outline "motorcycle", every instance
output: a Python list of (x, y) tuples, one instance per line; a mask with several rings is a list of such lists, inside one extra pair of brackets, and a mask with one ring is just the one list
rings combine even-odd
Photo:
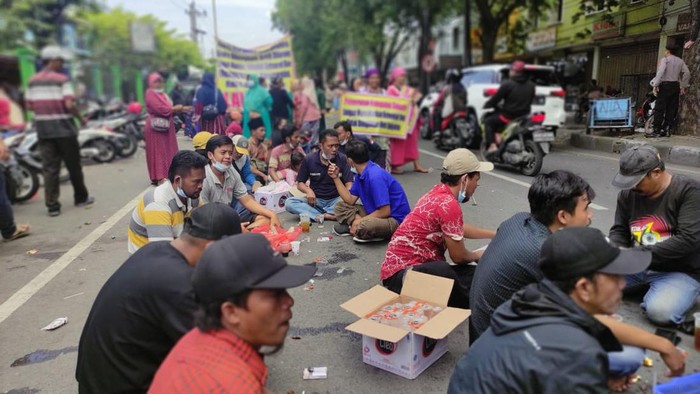
[[(119, 134), (104, 129), (96, 128), (79, 129), (78, 140), (80, 147), (80, 156), (84, 159), (91, 159), (99, 163), (105, 163), (113, 161), (116, 157), (118, 149), (114, 141), (124, 137)], [(41, 157), (38, 147), (38, 137), (36, 132), (30, 128), (17, 137), (19, 141), (13, 141), (13, 145), (17, 145), (31, 153), (32, 158), (40, 163)]]
[[(543, 125), (545, 116), (543, 112), (517, 118), (508, 123), (501, 133), (497, 151), (488, 153), (485, 136), (485, 128), (481, 129), (484, 134), (480, 149), (480, 155), (483, 160), (506, 165), (516, 168), (525, 176), (536, 176), (542, 168), (544, 156), (550, 152), (551, 144), (555, 138), (554, 133), (545, 129)], [(483, 118), (481, 124), (484, 124)]]
[(102, 128), (117, 134), (112, 138), (118, 149), (117, 154), (122, 157), (129, 157), (135, 154), (138, 148), (138, 142), (144, 138), (136, 123), (138, 118), (130, 114), (121, 114), (120, 116), (89, 122), (87, 127), (94, 128)]
[(13, 149), (9, 159), (3, 162), (0, 162), (0, 166), (5, 175), (6, 191), (11, 203), (28, 201), (38, 192), (40, 185), (39, 175), (41, 172), (41, 165), (36, 166), (36, 163), (27, 160), (28, 152), (23, 152)]
[(438, 149), (449, 151), (458, 148), (464, 147), (468, 148), (474, 146), (478, 138), (478, 133), (475, 124), (475, 114), (464, 110), (455, 112), (446, 118), (442, 120), (440, 127), (433, 134), (433, 141)]

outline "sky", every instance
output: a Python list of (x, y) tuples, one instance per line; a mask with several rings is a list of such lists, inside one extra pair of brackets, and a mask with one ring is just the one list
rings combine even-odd
[[(271, 14), (274, 9), (276, 0), (216, 0), (218, 31), (219, 38), (239, 47), (250, 48), (271, 42), (283, 36), (281, 32), (272, 29)], [(212, 13), (212, 0), (102, 0), (109, 7), (120, 7), (140, 15), (151, 14), (164, 21), (172, 28), (189, 36), (190, 32), (190, 18), (185, 12), (189, 7), (190, 2), (194, 1), (198, 9), (206, 12), (206, 16), (197, 19), (198, 28), (206, 31), (203, 41), (204, 53), (206, 57), (211, 57), (214, 43), (214, 31)]]

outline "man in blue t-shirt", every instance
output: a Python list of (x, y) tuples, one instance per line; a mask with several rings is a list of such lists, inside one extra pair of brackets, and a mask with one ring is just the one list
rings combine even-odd
[[(334, 208), (340, 198), (333, 179), (330, 177), (331, 169), (340, 178), (346, 188), (350, 189), (352, 185), (352, 174), (345, 155), (338, 151), (340, 146), (338, 134), (335, 130), (325, 129), (319, 135), (320, 151), (311, 153), (302, 162), (297, 177), (297, 188), (307, 196), (289, 198), (286, 203), (286, 211), (295, 214), (307, 214), (313, 222), (322, 218), (326, 220), (336, 220)], [(305, 184), (309, 180), (309, 185)]]
[[(356, 173), (351, 189), (345, 186), (339, 176), (339, 168), (329, 169), (329, 174), (334, 182), (341, 199), (334, 208), (339, 223), (334, 226), (334, 234), (341, 236), (354, 236), (354, 241), (362, 243), (388, 240), (411, 210), (405, 192), (399, 183), (385, 170), (369, 160), (369, 151), (366, 144), (356, 140), (351, 140), (345, 145), (345, 149), (349, 164)], [(357, 205), (358, 198), (363, 205)]]

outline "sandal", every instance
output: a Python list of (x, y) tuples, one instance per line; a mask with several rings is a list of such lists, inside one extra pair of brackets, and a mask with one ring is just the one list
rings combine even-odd
[(27, 236), (30, 235), (30, 225), (28, 224), (21, 224), (17, 226), (16, 230), (12, 236), (3, 240), (7, 242), (16, 240)]
[(391, 174), (395, 175), (399, 175), (404, 174), (404, 171), (403, 171), (398, 168), (392, 168), (391, 170)]

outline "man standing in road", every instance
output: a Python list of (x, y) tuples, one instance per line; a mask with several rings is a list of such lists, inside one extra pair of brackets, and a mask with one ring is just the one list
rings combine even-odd
[[(338, 167), (340, 179), (347, 189), (351, 189), (353, 178), (345, 155), (338, 152), (340, 144), (336, 130), (326, 129), (319, 134), (320, 152), (310, 152), (302, 163), (297, 176), (297, 186), (300, 192), (305, 193), (306, 197), (294, 197), (287, 199), (286, 210), (293, 214), (308, 214), (312, 221), (318, 221), (318, 216), (322, 214), (325, 220), (336, 220), (335, 206), (340, 200), (340, 196), (333, 180), (329, 173), (330, 166), (334, 165)], [(310, 179), (310, 186), (305, 185)]]
[[(464, 223), (460, 204), (468, 201), (476, 191), (480, 177), (480, 172), (492, 171), (494, 167), (492, 163), (480, 162), (472, 152), (461, 147), (450, 152), (444, 160), (441, 176), (441, 182), (421, 198), (395, 232), (388, 246), (385, 259), (381, 267), (380, 275), (383, 285), (393, 292), (400, 293), (403, 285), (403, 278), (408, 269), (455, 280), (448, 306), (469, 309), (469, 290), (471, 286), (476, 262), (480, 259), (482, 252), (472, 252), (466, 249), (463, 239), (489, 239), (494, 237), (495, 231), (483, 229)], [(445, 261), (445, 250), (455, 264), (451, 265)]]
[(679, 326), (684, 332), (692, 331), (692, 322), (687, 323), (686, 313), (691, 309), (700, 293), (700, 213), (700, 182), (684, 176), (667, 172), (658, 152), (653, 146), (644, 145), (630, 148), (621, 155), (618, 173), (611, 184), (621, 189), (618, 197), (614, 224), (610, 231), (610, 240), (621, 247), (641, 245), (650, 249), (652, 253), (652, 260), (649, 270), (627, 278), (628, 287), (650, 284), (650, 288), (644, 297), (641, 307), (646, 311), (647, 316), (654, 324)]
[(205, 251), (195, 269), (192, 282), (199, 304), (195, 328), (185, 335), (172, 350), (156, 373), (149, 393), (190, 393), (199, 392), (264, 393), (267, 376), (267, 369), (262, 354), (271, 354), (281, 349), (289, 328), (294, 301), (286, 289), (298, 286), (308, 281), (317, 270), (313, 267), (289, 265), (284, 258), (272, 250), (267, 240), (261, 234), (243, 234), (238, 236), (225, 238), (213, 244)]
[[(332, 165), (329, 171), (342, 200), (337, 203), (335, 207), (336, 216), (339, 223), (334, 225), (333, 231), (337, 236), (352, 236), (355, 242), (362, 243), (383, 241), (390, 238), (410, 211), (410, 206), (406, 195), (403, 189), (393, 176), (370, 160), (367, 146), (359, 141), (350, 141), (346, 146), (346, 153), (350, 165), (356, 174), (351, 189), (347, 189), (339, 177), (339, 167)], [(356, 204), (359, 200), (361, 205)]]
[(671, 131), (676, 125), (680, 96), (684, 94), (689, 85), (690, 75), (689, 69), (683, 60), (676, 55), (676, 47), (666, 46), (664, 57), (659, 62), (656, 75), (650, 82), (657, 94), (654, 110), (653, 132), (645, 136), (650, 138), (669, 137)]
[(199, 205), (199, 198), (205, 177), (205, 168), (208, 164), (206, 159), (194, 151), (179, 151), (174, 157), (170, 165), (168, 177), (162, 184), (144, 194), (139, 200), (132, 214), (128, 229), (128, 250), (131, 255), (149, 242), (160, 241), (170, 241), (178, 237), (183, 230), (184, 218), (191, 210)]
[[(447, 393), (500, 393), (511, 392), (534, 393), (571, 393), (575, 392), (610, 393), (607, 382), (609, 371), (606, 352), (619, 351), (621, 346), (617, 338), (595, 315), (612, 315), (617, 311), (625, 284), (624, 276), (641, 272), (649, 266), (652, 257), (648, 251), (620, 249), (612, 245), (599, 230), (586, 227), (570, 227), (557, 231), (544, 242), (539, 259), (539, 265), (544, 277), (536, 283), (528, 285), (496, 310), (489, 328), (457, 363)], [(685, 369), (685, 357), (668, 339), (658, 338), (665, 346), (669, 355), (663, 359), (671, 368), (670, 375), (681, 375)], [(638, 335), (655, 336), (638, 329)]]
[(180, 337), (194, 327), (194, 316), (197, 306), (191, 279), (196, 265), (205, 249), (217, 239), (241, 233), (240, 221), (235, 211), (227, 205), (212, 203), (193, 210), (191, 216), (185, 219), (184, 230), (180, 237), (169, 242), (155, 242), (144, 246), (125, 261), (103, 286), (96, 298), (87, 319), (80, 339), (76, 375), (80, 393), (107, 393), (146, 392), (157, 369)]
[(274, 228), (282, 226), (276, 213), (262, 206), (249, 194), (239, 174), (232, 166), (234, 151), (233, 141), (229, 137), (222, 135), (214, 135), (207, 143), (207, 155), (211, 164), (206, 167), (206, 176), (200, 197), (202, 203), (216, 202), (231, 205), (232, 201), (237, 200), (241, 206), (238, 212), (242, 222), (246, 223), (251, 228), (270, 223)]
[(38, 147), (42, 157), (45, 194), (45, 202), (49, 216), (55, 217), (61, 214), (59, 175), (62, 161), (66, 165), (74, 191), (73, 199), (75, 207), (82, 207), (94, 203), (94, 198), (90, 196), (84, 182), (78, 138), (78, 130), (73, 120), (75, 116), (83, 125), (85, 121), (81, 116), (75, 103), (73, 90), (69, 78), (63, 73), (64, 61), (69, 59), (68, 55), (61, 47), (47, 46), (41, 52), (41, 57), (44, 63), (44, 68), (30, 79), (26, 97), (28, 106), (34, 113), (34, 120), (39, 142)]

